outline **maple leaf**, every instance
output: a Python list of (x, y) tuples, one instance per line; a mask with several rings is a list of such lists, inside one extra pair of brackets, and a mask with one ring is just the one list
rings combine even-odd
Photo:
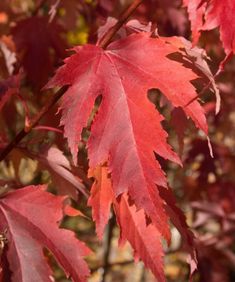
[(93, 185), (88, 203), (92, 206), (92, 210), (93, 218), (96, 223), (96, 228), (99, 238), (103, 234), (104, 226), (107, 224), (110, 212), (110, 206), (113, 202), (115, 212), (120, 230), (120, 235), (119, 244), (122, 245), (127, 241), (129, 241), (134, 251), (135, 259), (141, 259), (145, 263), (146, 267), (150, 268), (157, 278), (161, 281), (165, 281), (163, 267), (163, 251), (161, 243), (161, 235), (155, 226), (151, 224), (146, 225), (146, 221), (145, 214), (143, 210), (138, 211), (133, 203), (129, 205), (128, 197), (126, 193), (123, 194), (116, 200), (113, 192), (111, 188), (112, 188), (111, 178), (109, 176), (108, 171), (106, 166), (98, 166), (97, 168), (89, 172), (88, 176), (93, 176), (96, 180)]
[(190, 268), (190, 278), (192, 278), (192, 274), (193, 274), (197, 267), (197, 257), (195, 248), (194, 243), (194, 236), (192, 232), (190, 231), (186, 222), (186, 218), (182, 211), (177, 207), (176, 202), (174, 196), (172, 192), (169, 188), (159, 187), (159, 191), (161, 198), (165, 200), (165, 209), (171, 220), (180, 233), (182, 237), (183, 245), (187, 252), (188, 252), (190, 256), (188, 262), (189, 260)]
[(21, 151), (31, 158), (36, 159), (39, 163), (39, 168), (48, 170), (50, 172), (52, 180), (55, 184), (58, 192), (62, 195), (67, 195), (76, 200), (78, 199), (78, 191), (87, 196), (84, 185), (83, 185), (81, 180), (77, 176), (72, 173), (72, 168), (68, 159), (64, 155), (62, 151), (54, 147), (48, 148), (42, 148), (39, 153), (34, 153), (29, 151), (25, 149), (21, 149)]
[(89, 253), (88, 248), (82, 243), (77, 240), (72, 232), (68, 230), (60, 229), (57, 223), (63, 218), (63, 205), (64, 197), (58, 197), (44, 191), (45, 186), (29, 186), (7, 194), (0, 199), (0, 226), (1, 232), (5, 231), (8, 242), (6, 252), (7, 257), (12, 273), (12, 281), (19, 282), (36, 281), (40, 282), (51, 281), (51, 271), (46, 262), (43, 252), (43, 246), (52, 252), (58, 262), (63, 268), (66, 274), (71, 277), (74, 281), (85, 281), (89, 273), (88, 268), (82, 257)]
[(91, 195), (88, 201), (88, 205), (92, 207), (92, 217), (96, 224), (96, 232), (100, 240), (102, 238), (104, 231), (104, 229), (109, 219), (110, 213), (110, 209), (113, 197), (112, 188), (111, 182), (109, 177), (108, 176), (107, 168), (98, 166), (98, 167), (89, 171), (88, 176), (89, 177), (94, 177), (95, 181), (91, 189)]
[(231, 0), (226, 0), (222, 1), (218, 0), (184, 0), (184, 4), (187, 8), (189, 16), (191, 23), (191, 27), (194, 44), (199, 40), (201, 30), (210, 30), (219, 27), (221, 40), (223, 44), (226, 54), (228, 54), (235, 51), (235, 16), (234, 18), (235, 10), (235, 1)]
[(57, 24), (55, 22), (49, 23), (47, 17), (35, 17), (28, 18), (18, 22), (16, 26), (13, 28), (12, 33), (14, 41), (15, 42), (17, 51), (23, 66), (25, 69), (29, 79), (37, 88), (41, 88), (47, 81), (53, 70), (53, 67), (59, 58), (64, 58), (65, 54), (66, 44), (64, 40), (60, 36), (63, 29)]
[[(104, 227), (107, 223), (110, 210), (110, 204), (112, 203), (114, 207), (114, 211), (116, 215), (118, 224), (120, 228), (120, 237), (119, 244), (122, 245), (127, 241), (129, 242), (134, 250), (134, 255), (136, 259), (141, 259), (145, 264), (155, 275), (158, 279), (158, 281), (165, 281), (163, 267), (163, 259), (162, 236), (156, 227), (151, 223), (146, 224), (146, 218), (143, 210), (137, 210), (136, 207), (126, 193), (123, 194), (116, 199), (111, 188), (112, 186), (111, 180), (106, 166), (99, 166), (94, 170), (90, 171), (89, 176), (93, 176), (96, 180), (93, 185), (89, 202), (92, 207), (93, 218), (96, 222), (96, 229), (103, 232)], [(177, 207), (171, 190), (166, 188), (160, 187), (159, 191), (161, 196), (165, 201), (165, 209), (174, 224), (181, 234), (185, 248), (190, 255), (190, 263), (193, 273), (194, 269), (193, 268), (197, 261), (194, 246), (194, 238), (193, 233), (189, 230), (184, 216), (181, 210)]]
[[(102, 102), (97, 115), (91, 129), (91, 135), (88, 142), (89, 163), (91, 168), (103, 163), (108, 159), (114, 191), (116, 197), (127, 191), (138, 208), (143, 208), (154, 224), (169, 242), (170, 235), (169, 228), (166, 223), (168, 219), (162, 205), (163, 205), (155, 185), (167, 187), (167, 182), (164, 174), (155, 158), (154, 152), (164, 158), (180, 163), (179, 159), (167, 143), (167, 134), (161, 127), (162, 116), (155, 110), (154, 105), (147, 99), (147, 91), (151, 88), (159, 88), (174, 106), (184, 107), (196, 94), (195, 90), (190, 81), (197, 77), (191, 70), (186, 68), (181, 64), (166, 57), (168, 55), (177, 51), (178, 49), (158, 38), (151, 38), (148, 33), (141, 33), (132, 35), (113, 43), (105, 51), (98, 46), (88, 45), (75, 48), (76, 54), (67, 59), (64, 66), (59, 69), (54, 77), (46, 87), (70, 85), (62, 100), (62, 117), (61, 121), (72, 153), (74, 162), (76, 163), (79, 142), (82, 130), (86, 125), (96, 99), (101, 93)], [(206, 121), (203, 110), (198, 102), (194, 101), (184, 108), (186, 115), (190, 116), (198, 127), (207, 132)]]
[(120, 238), (119, 243), (123, 245), (127, 239), (129, 241), (134, 250), (134, 255), (135, 259), (141, 258), (145, 264), (155, 275), (159, 282), (165, 281), (163, 266), (163, 258), (164, 254), (161, 242), (161, 235), (157, 229), (152, 224), (146, 225), (145, 214), (143, 210), (136, 211), (135, 205), (131, 206), (128, 202), (128, 197), (126, 193), (121, 195), (121, 196), (119, 201), (114, 203), (115, 212), (117, 216), (117, 220), (120, 227)]
[(174, 108), (171, 113), (171, 119), (170, 123), (177, 135), (177, 136), (179, 147), (178, 152), (179, 150), (179, 154), (181, 157), (183, 152), (184, 146), (184, 136), (186, 129), (188, 125), (188, 121), (182, 109), (178, 108)]
[[(209, 56), (208, 57), (205, 51), (205, 50), (196, 46), (193, 47), (191, 42), (182, 37), (173, 37), (169, 38), (166, 38), (167, 41), (181, 49), (183, 48), (183, 50), (182, 54), (184, 58), (187, 63), (190, 63), (190, 67), (196, 72), (200, 72), (200, 76), (207, 78), (209, 81), (209, 85), (208, 82), (205, 86), (204, 90), (208, 88), (211, 84), (211, 87), (215, 94), (216, 100), (216, 102), (215, 113), (218, 114), (220, 110), (221, 100), (220, 94), (217, 84), (216, 86), (215, 78), (210, 69), (208, 65), (207, 61), (211, 60)], [(202, 90), (201, 95), (203, 92)]]
[(43, 166), (47, 169), (48, 169), (52, 177), (52, 179), (55, 183), (59, 191), (62, 195), (69, 195), (76, 200), (78, 199), (77, 195), (79, 190), (83, 194), (87, 195), (84, 185), (83, 185), (81, 180), (73, 174), (71, 170), (72, 170), (71, 166), (68, 160), (64, 155), (62, 151), (61, 151), (57, 148), (52, 147), (45, 151), (44, 150), (44, 154), (40, 154), (37, 159), (38, 159), (42, 166), (43, 168)]

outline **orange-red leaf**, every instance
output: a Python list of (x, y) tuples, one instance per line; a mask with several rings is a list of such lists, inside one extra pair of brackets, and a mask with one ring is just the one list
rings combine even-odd
[[(101, 211), (103, 206), (109, 207), (109, 201), (112, 201), (117, 220), (120, 227), (120, 238), (119, 243), (122, 244), (128, 241), (134, 250), (135, 259), (140, 259), (145, 263), (146, 267), (150, 268), (158, 279), (158, 281), (165, 281), (163, 267), (163, 259), (162, 236), (156, 227), (151, 223), (146, 224), (146, 217), (144, 211), (142, 210), (137, 211), (136, 207), (126, 193), (123, 194), (116, 199), (113, 195), (112, 191), (110, 191), (111, 184), (111, 180), (108, 176), (107, 167), (103, 166), (95, 169), (92, 174), (97, 180), (96, 194), (91, 196), (90, 201), (93, 201), (92, 210), (93, 208), (93, 214), (99, 214)], [(182, 235), (183, 243), (187, 251), (191, 255), (190, 262), (191, 266), (194, 266), (196, 262), (195, 250), (193, 240), (194, 238), (192, 232), (189, 230), (185, 220), (185, 217), (179, 208), (177, 208), (173, 195), (169, 189), (161, 187), (159, 187), (160, 196), (165, 200), (165, 209), (171, 220)], [(100, 200), (104, 196), (107, 200), (107, 195), (105, 193), (109, 195), (109, 200), (102, 204), (102, 203), (97, 204), (97, 199)], [(94, 218), (98, 224), (102, 223), (99, 218)], [(110, 209), (107, 209), (106, 214), (108, 215)], [(104, 207), (103, 210), (105, 212)]]
[(135, 205), (131, 206), (128, 202), (128, 196), (124, 193), (120, 198), (120, 200), (114, 204), (115, 211), (117, 216), (117, 220), (120, 227), (120, 243), (123, 244), (127, 240), (129, 241), (134, 251), (135, 260), (141, 258), (145, 264), (155, 275), (159, 282), (165, 281), (163, 266), (163, 258), (164, 254), (161, 242), (161, 235), (157, 229), (152, 224), (146, 225), (145, 215), (143, 209), (137, 212)]
[(161, 122), (163, 118), (155, 109), (153, 104), (147, 99), (147, 90), (153, 88), (159, 88), (176, 107), (183, 107), (186, 115), (191, 117), (197, 126), (206, 132), (207, 128), (206, 121), (202, 108), (196, 100), (185, 107), (196, 95), (195, 90), (190, 81), (197, 78), (195, 74), (180, 63), (169, 59), (168, 55), (178, 51), (177, 47), (169, 45), (159, 38), (151, 38), (149, 33), (134, 34), (113, 43), (105, 51), (98, 46), (88, 45), (75, 48), (75, 54), (66, 60), (65, 65), (60, 68), (48, 86), (58, 86), (69, 85), (69, 88), (63, 97), (62, 104), (62, 118), (61, 123), (64, 127), (66, 136), (75, 162), (77, 157), (78, 147), (82, 130), (86, 125), (97, 96), (102, 95), (102, 102), (91, 129), (91, 135), (88, 142), (89, 163), (91, 168), (103, 163), (108, 159), (108, 164), (112, 180), (114, 193), (117, 197), (124, 192), (128, 192), (138, 209), (143, 208), (161, 234), (169, 241), (170, 237), (169, 228), (167, 224), (168, 218), (163, 207), (163, 202), (158, 193), (156, 185), (167, 187), (165, 175), (155, 157), (154, 152), (164, 158), (180, 163), (179, 159), (167, 143), (167, 133), (162, 129)]
[(226, 53), (228, 54), (235, 51), (235, 1), (231, 0), (184, 0), (184, 3), (187, 7), (189, 15), (194, 43), (195, 43), (199, 40), (201, 30), (210, 30), (216, 27), (219, 27), (221, 40), (223, 44)]
[(96, 224), (96, 232), (99, 238), (101, 239), (103, 235), (104, 231), (104, 229), (109, 219), (111, 203), (112, 203), (113, 196), (110, 178), (108, 176), (107, 167), (98, 166), (98, 167), (89, 171), (89, 177), (94, 177), (95, 181), (91, 189), (91, 195), (88, 201), (88, 205), (92, 207), (92, 217)]

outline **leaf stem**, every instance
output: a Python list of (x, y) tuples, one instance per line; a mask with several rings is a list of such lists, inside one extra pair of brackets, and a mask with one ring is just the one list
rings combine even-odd
[(4, 160), (7, 155), (11, 152), (13, 148), (17, 146), (20, 141), (34, 128), (45, 114), (51, 109), (62, 96), (67, 88), (68, 87), (63, 87), (52, 97), (46, 105), (44, 105), (37, 115), (31, 120), (30, 124), (19, 132), (15, 137), (6, 147), (1, 153), (0, 156), (0, 161)]
[(143, 1), (144, 0), (134, 0), (132, 3), (124, 12), (120, 17), (117, 23), (112, 27), (111, 27), (101, 40), (99, 46), (105, 49), (109, 44), (114, 36), (117, 32), (123, 25), (128, 19), (130, 16)]
[[(17, 146), (22, 139), (36, 126), (41, 119), (56, 103), (63, 95), (67, 89), (67, 87), (63, 87), (57, 92), (55, 94), (49, 101), (48, 103), (43, 106), (43, 107), (36, 116), (32, 120), (30, 124), (27, 128), (22, 129), (0, 154), (0, 161), (4, 160), (7, 155), (11, 152), (13, 148)], [(117, 23), (109, 30), (108, 31), (101, 40), (99, 46), (105, 49), (109, 44), (118, 30), (119, 30), (129, 17), (143, 1), (144, 0), (134, 0), (130, 6), (126, 9), (120, 17)], [(43, 1), (42, 0), (41, 4), (45, 2)]]

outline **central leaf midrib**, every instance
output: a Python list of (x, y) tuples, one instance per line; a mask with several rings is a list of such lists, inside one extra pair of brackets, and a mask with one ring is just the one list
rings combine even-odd
[[(126, 106), (129, 118), (131, 124), (130, 126), (131, 134), (134, 146), (139, 164), (144, 180), (145, 178), (146, 186), (148, 186), (145, 174), (145, 170), (142, 164), (139, 151), (139, 147), (137, 142), (135, 136), (134, 126), (131, 118), (131, 114), (129, 109), (129, 105), (128, 101), (133, 102), (131, 103), (135, 104), (127, 95), (123, 94), (125, 95), (120, 96), (120, 98), (124, 99)], [(122, 93), (126, 93), (125, 89), (122, 83), (120, 73), (119, 75), (118, 69), (115, 63), (112, 59), (110, 55), (106, 52), (105, 55), (113, 66), (117, 74), (117, 76), (119, 80), (119, 84), (120, 84), (122, 89), (123, 89)]]

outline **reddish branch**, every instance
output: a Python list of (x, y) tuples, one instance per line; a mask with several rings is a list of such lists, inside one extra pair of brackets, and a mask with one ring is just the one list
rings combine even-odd
[(118, 22), (111, 28), (108, 31), (101, 40), (99, 46), (105, 49), (109, 44), (114, 36), (117, 32), (127, 20), (130, 16), (143, 1), (144, 0), (134, 0), (133, 2), (124, 12), (119, 18)]
[[(21, 130), (15, 137), (6, 147), (1, 153), (0, 156), (0, 161), (4, 160), (7, 155), (11, 152), (13, 148), (17, 146), (20, 142), (38, 123), (45, 114), (55, 105), (58, 100), (62, 97), (66, 90), (66, 88), (61, 88), (49, 101), (39, 112), (33, 119), (28, 127)], [(100, 47), (104, 48), (105, 49), (109, 44), (113, 38), (116, 33), (122, 26), (127, 20), (130, 16), (143, 1), (144, 0), (134, 0), (132, 4), (128, 7), (120, 17), (120, 18), (116, 24), (105, 34), (100, 43)]]
[(31, 122), (26, 128), (22, 129), (0, 154), (0, 161), (1, 161), (11, 152), (13, 148), (17, 146), (22, 139), (36, 126), (41, 119), (53, 106), (62, 96), (65, 92), (65, 88), (61, 88), (49, 101), (46, 105), (44, 105), (40, 111), (31, 121)]

